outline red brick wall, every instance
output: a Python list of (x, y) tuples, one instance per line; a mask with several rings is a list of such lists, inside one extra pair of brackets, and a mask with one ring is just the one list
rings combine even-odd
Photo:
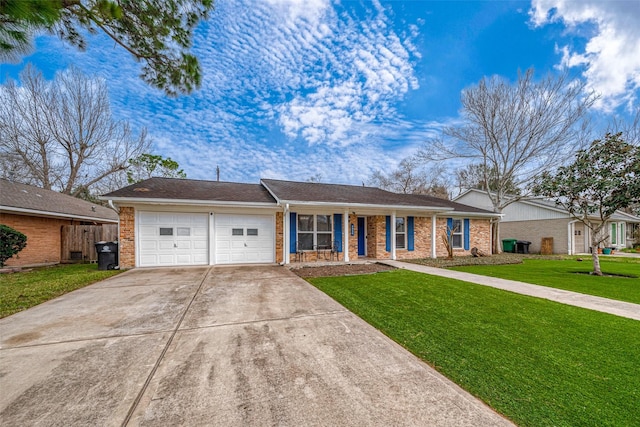
[(61, 229), (62, 225), (72, 224), (72, 220), (68, 220), (1, 213), (0, 216), (0, 223), (19, 231), (27, 236), (27, 243), (26, 247), (11, 259), (7, 260), (6, 265), (14, 267), (53, 263), (59, 263), (61, 259)]
[[(343, 231), (345, 235), (348, 233), (349, 244), (348, 251), (350, 261), (357, 260), (358, 258), (358, 238), (357, 215), (349, 214), (349, 225), (346, 231)], [(354, 234), (353, 237), (350, 233), (352, 226), (354, 229)]]
[(135, 212), (133, 207), (120, 207), (120, 228), (119, 251), (119, 264), (121, 268), (131, 268), (135, 267)]
[[(431, 217), (414, 217), (414, 252), (406, 249), (396, 249), (396, 256), (397, 260), (427, 258), (431, 256), (431, 244), (432, 232)], [(391, 259), (391, 254), (386, 249), (386, 229), (385, 216), (371, 216), (367, 218), (368, 239), (368, 256), (377, 259)], [(486, 253), (490, 253), (490, 219), (470, 219), (470, 248), (476, 247)], [(441, 257), (447, 257), (446, 247), (440, 236), (446, 232), (447, 218), (436, 218), (436, 256)], [(454, 249), (454, 256), (470, 255), (470, 250)]]

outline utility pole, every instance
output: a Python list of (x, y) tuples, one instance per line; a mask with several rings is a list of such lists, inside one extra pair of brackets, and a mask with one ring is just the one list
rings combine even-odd
[(219, 181), (220, 181), (220, 169), (218, 165), (216, 167), (216, 180)]

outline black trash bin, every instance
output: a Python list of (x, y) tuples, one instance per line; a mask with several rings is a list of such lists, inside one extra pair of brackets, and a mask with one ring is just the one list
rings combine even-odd
[(95, 245), (98, 256), (98, 270), (111, 270), (115, 269), (118, 265), (118, 242), (102, 242), (97, 242)]
[(529, 245), (532, 243), (529, 241), (520, 240), (516, 241), (516, 252), (519, 253), (524, 254), (528, 254), (529, 252)]

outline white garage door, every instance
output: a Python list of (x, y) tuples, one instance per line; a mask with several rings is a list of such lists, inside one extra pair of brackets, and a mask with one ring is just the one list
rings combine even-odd
[(138, 220), (139, 240), (139, 266), (201, 265), (208, 264), (208, 214), (196, 213), (174, 213), (152, 212), (140, 212)]
[(256, 263), (275, 263), (274, 224), (273, 216), (262, 215), (215, 214), (215, 256), (217, 264)]

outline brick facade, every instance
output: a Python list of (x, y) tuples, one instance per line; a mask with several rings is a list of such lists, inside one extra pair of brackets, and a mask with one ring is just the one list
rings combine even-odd
[[(133, 207), (120, 207), (120, 237), (119, 244), (120, 268), (131, 268), (135, 266), (135, 212)], [(432, 217), (414, 217), (414, 250), (402, 249), (396, 249), (396, 260), (427, 258), (431, 256)], [(382, 215), (366, 216), (367, 250), (366, 258), (375, 259), (390, 259), (391, 255), (386, 249), (386, 217)], [(490, 219), (470, 219), (470, 248), (476, 247), (486, 253), (490, 253)], [(277, 212), (275, 216), (275, 262), (280, 263), (284, 262), (283, 253), (284, 235), (283, 212)], [(358, 251), (358, 230), (357, 223), (358, 215), (349, 213), (348, 228), (342, 232), (346, 236), (354, 226), (354, 236), (349, 235), (349, 261), (359, 260)], [(436, 253), (438, 257), (447, 257), (446, 248), (442, 240), (441, 235), (446, 232), (447, 218), (437, 218), (436, 225)], [(329, 260), (330, 256), (329, 252), (306, 251), (304, 257), (304, 261), (309, 262)], [(460, 249), (454, 249), (454, 255), (468, 255), (471, 251)], [(290, 255), (290, 262), (298, 262), (294, 253)], [(344, 253), (340, 253), (337, 259), (344, 262)]]
[(120, 207), (120, 228), (119, 251), (119, 266), (124, 269), (135, 267), (135, 211), (133, 207)]
[(23, 250), (13, 257), (6, 261), (6, 266), (13, 267), (32, 266), (59, 263), (61, 260), (61, 226), (75, 223), (70, 220), (0, 213), (0, 223), (19, 231), (27, 236), (27, 244)]
[(354, 231), (354, 235), (352, 236), (349, 234), (349, 246), (348, 250), (349, 256), (350, 261), (358, 259), (358, 231), (357, 220), (358, 216), (353, 214), (349, 214), (349, 223), (348, 230), (346, 230), (346, 233), (350, 233), (351, 227), (353, 227)]

